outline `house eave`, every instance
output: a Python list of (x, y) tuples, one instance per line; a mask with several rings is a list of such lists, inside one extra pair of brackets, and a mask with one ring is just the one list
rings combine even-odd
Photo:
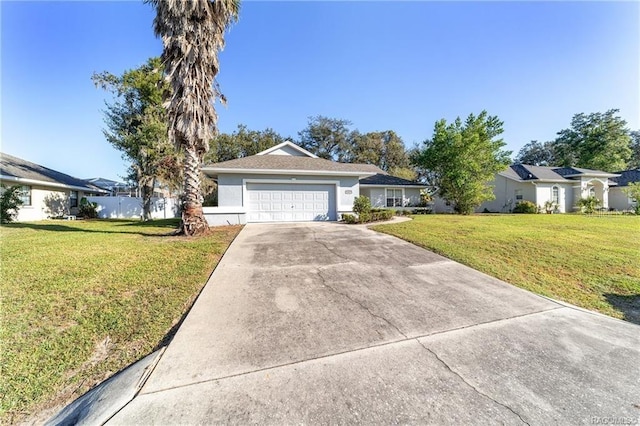
[(366, 184), (360, 183), (360, 187), (365, 188), (416, 188), (425, 189), (429, 187), (428, 185), (413, 185), (391, 184)]
[(68, 185), (56, 182), (41, 181), (39, 180), (22, 178), (14, 176), (0, 175), (0, 180), (5, 181), (10, 181), (22, 184), (36, 185), (67, 189), (73, 190), (77, 190), (87, 192), (108, 193), (110, 192), (103, 189), (76, 186), (72, 185)]
[(578, 174), (563, 175), (569, 178), (584, 178), (582, 177), (591, 178), (591, 177), (606, 178), (619, 177), (620, 175), (619, 174), (605, 173), (576, 173)]
[(565, 179), (533, 179), (525, 180), (520, 178), (516, 178), (502, 173), (498, 173), (498, 175), (516, 182), (525, 183), (567, 183), (578, 182), (576, 181)]
[(220, 174), (239, 174), (262, 175), (292, 175), (315, 176), (343, 176), (363, 178), (375, 175), (375, 172), (353, 171), (338, 171), (316, 170), (302, 170), (280, 169), (257, 169), (235, 168), (223, 168), (203, 167), (202, 170), (207, 176), (214, 177)]

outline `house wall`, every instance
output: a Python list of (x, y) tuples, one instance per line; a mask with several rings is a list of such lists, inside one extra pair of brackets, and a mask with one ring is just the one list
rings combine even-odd
[[(31, 205), (27, 206), (23, 205), (18, 210), (16, 221), (23, 222), (36, 221), (45, 220), (49, 218), (65, 216), (70, 214), (74, 215), (78, 213), (78, 207), (70, 208), (70, 194), (71, 190), (54, 188), (41, 185), (25, 185), (31, 187)], [(85, 196), (85, 192), (78, 190), (78, 202)], [(4, 182), (6, 186), (12, 186), (16, 184), (15, 182)]]
[(247, 224), (246, 213), (243, 207), (239, 208), (217, 207), (203, 207), (203, 212), (207, 221), (210, 226), (217, 226)]
[(536, 194), (537, 204), (542, 210), (546, 202), (552, 200), (552, 196), (553, 186), (558, 187), (559, 193), (559, 204), (557, 209), (560, 213), (564, 213), (572, 211), (573, 205), (573, 183), (564, 184), (562, 183), (536, 183)]
[(405, 188), (404, 197), (406, 207), (407, 206), (415, 207), (419, 205), (420, 203), (420, 189), (418, 188)]
[[(496, 198), (482, 203), (476, 210), (476, 212), (482, 212), (486, 209), (492, 212), (497, 212), (506, 213), (510, 212), (519, 200), (516, 200), (516, 190), (522, 191), (522, 201), (530, 201), (536, 204), (536, 188), (531, 182), (520, 182), (509, 179), (503, 176), (497, 175), (495, 180), (489, 184), (495, 189), (493, 191)], [(436, 202), (436, 213), (438, 206)]]
[(420, 188), (405, 188), (388, 186), (390, 187), (360, 187), (360, 194), (367, 196), (370, 200), (373, 208), (386, 208), (386, 189), (404, 189), (404, 206), (411, 207), (417, 206), (420, 202)]
[(361, 188), (361, 193), (369, 198), (371, 202), (372, 208), (382, 208), (386, 206), (386, 199), (385, 188)]
[(623, 191), (623, 187), (609, 187), (609, 207), (619, 211), (632, 209), (634, 204), (632, 200)]

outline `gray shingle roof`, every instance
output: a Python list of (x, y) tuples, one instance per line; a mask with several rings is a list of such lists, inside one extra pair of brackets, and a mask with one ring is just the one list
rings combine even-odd
[(412, 181), (397, 177), (386, 174), (379, 174), (381, 173), (375, 175), (361, 179), (360, 179), (359, 183), (362, 185), (376, 185), (399, 186), (426, 186), (416, 181)]
[(620, 186), (628, 186), (629, 183), (640, 182), (640, 168), (636, 169), (628, 170), (618, 172), (615, 174), (620, 174), (620, 176), (611, 178), (611, 180), (615, 182)]
[(85, 181), (31, 162), (4, 153), (0, 153), (0, 175), (6, 177), (23, 179), (72, 187), (82, 188), (92, 192), (107, 192)]
[(603, 171), (570, 167), (555, 167), (537, 166), (522, 164), (513, 164), (503, 171), (502, 175), (513, 179), (525, 181), (537, 180), (554, 181), (571, 181), (570, 177), (575, 177), (581, 175), (589, 175), (607, 177), (612, 177), (615, 175)]
[(304, 171), (318, 171), (359, 173), (365, 174), (378, 173), (385, 173), (376, 166), (367, 164), (361, 164), (341, 163), (319, 158), (314, 158), (297, 156), (277, 155), (255, 155), (246, 157), (203, 166), (203, 170), (219, 171), (223, 169), (271, 170)]

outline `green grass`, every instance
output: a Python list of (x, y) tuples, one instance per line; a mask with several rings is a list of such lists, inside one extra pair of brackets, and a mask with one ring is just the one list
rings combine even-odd
[(189, 308), (227, 247), (239, 231), (240, 227), (215, 228), (210, 236), (192, 239), (163, 235), (171, 232), (177, 225), (176, 219), (144, 223), (128, 221), (51, 221), (0, 226), (1, 255), (0, 312), (0, 423), (13, 423), (29, 415), (76, 397), (92, 386), (163, 344), (172, 328)]
[(567, 214), (563, 215), (434, 215), (414, 216), (412, 221), (394, 224), (375, 226), (375, 230), (394, 235), (517, 286), (539, 294), (640, 324), (640, 217), (626, 216), (614, 216), (596, 217)]

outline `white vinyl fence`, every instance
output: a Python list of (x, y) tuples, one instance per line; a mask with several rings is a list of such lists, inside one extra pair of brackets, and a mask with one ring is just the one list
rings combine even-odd
[[(143, 210), (143, 201), (141, 197), (121, 197), (99, 196), (90, 196), (87, 200), (98, 204), (97, 210), (99, 218), (140, 218)], [(179, 217), (179, 204), (178, 199), (172, 198), (161, 198), (153, 197), (151, 200), (151, 217), (154, 219), (162, 219)]]

